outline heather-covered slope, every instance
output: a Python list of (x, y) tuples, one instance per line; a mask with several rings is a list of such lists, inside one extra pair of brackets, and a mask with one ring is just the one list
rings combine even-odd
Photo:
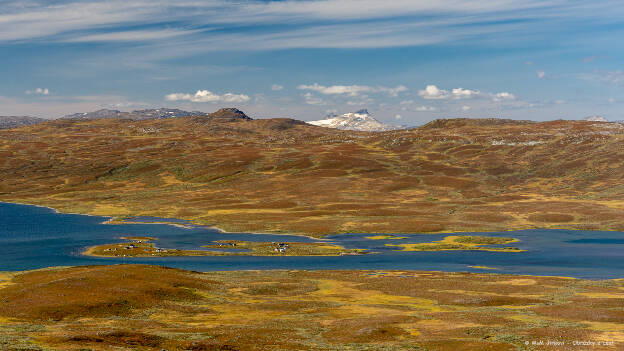
[(624, 125), (581, 121), (557, 121), (540, 123), (499, 120), (440, 120), (416, 129), (378, 133), (346, 131), (317, 127), (289, 119), (252, 120), (237, 118), (188, 117), (172, 119), (135, 121), (108, 119), (85, 121), (53, 121), (19, 129), (0, 131), (0, 200), (46, 205), (63, 211), (117, 216), (144, 215), (181, 218), (234, 231), (286, 232), (319, 235), (342, 232), (427, 232), (518, 229), (530, 227), (624, 230)]
[[(365, 350), (374, 351), (434, 350), (438, 351), (589, 350), (580, 346), (570, 346), (573, 340), (603, 342), (588, 349), (605, 351), (620, 350), (624, 339), (624, 313), (621, 308), (624, 297), (622, 281), (588, 281), (565, 278), (406, 271), (247, 271), (199, 273), (153, 266), (124, 265), (59, 268), (19, 273), (0, 274), (0, 350), (158, 350), (237, 351), (285, 350)], [(536, 348), (524, 343), (535, 340), (566, 342), (569, 346), (555, 345)]]

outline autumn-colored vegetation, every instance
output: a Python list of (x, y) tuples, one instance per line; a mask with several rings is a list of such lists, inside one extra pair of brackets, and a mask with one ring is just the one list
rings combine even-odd
[(143, 215), (185, 219), (197, 224), (214, 225), (229, 231), (254, 231), (308, 234), (318, 236), (343, 232), (400, 233), (509, 230), (533, 227), (614, 230), (624, 230), (624, 124), (579, 121), (557, 121), (538, 123), (502, 120), (439, 120), (416, 129), (378, 133), (343, 131), (313, 126), (289, 119), (250, 120), (190, 117), (141, 121), (106, 119), (85, 121), (59, 120), (21, 128), (0, 131), (0, 200), (51, 206), (61, 211), (114, 216)]
[[(0, 287), (0, 350), (110, 350), (118, 348), (126, 350), (344, 350), (436, 350), (582, 350), (589, 349), (570, 345), (575, 340), (610, 342), (614, 344), (595, 346), (590, 350), (619, 350), (624, 344), (624, 284), (621, 280), (589, 281), (566, 278), (405, 271), (259, 271), (199, 273), (153, 266), (120, 265), (46, 269), (41, 271), (12, 273)], [(524, 344), (533, 340), (565, 341), (569, 346), (533, 346)]]

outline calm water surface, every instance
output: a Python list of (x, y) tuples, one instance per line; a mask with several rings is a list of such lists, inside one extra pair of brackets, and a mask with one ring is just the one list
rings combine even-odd
[[(395, 251), (384, 244), (427, 242), (439, 240), (449, 234), (414, 234), (403, 240), (369, 240), (365, 238), (368, 234), (352, 234), (329, 236), (329, 240), (347, 248), (363, 248), (378, 252), (371, 255), (326, 257), (205, 257), (131, 258), (92, 258), (79, 254), (88, 246), (119, 242), (121, 236), (150, 236), (159, 238), (157, 245), (164, 248), (195, 249), (217, 240), (278, 241), (305, 242), (315, 240), (297, 236), (237, 233), (227, 234), (206, 227), (194, 226), (187, 228), (163, 224), (128, 224), (114, 225), (102, 224), (109, 218), (83, 215), (60, 214), (50, 209), (33, 206), (0, 203), (0, 271), (24, 270), (55, 266), (131, 263), (146, 263), (200, 271), (266, 269), (325, 269), (420, 270), (459, 271), (486, 272), (468, 267), (474, 265), (498, 268), (495, 273), (567, 276), (592, 279), (624, 278), (624, 232), (553, 230), (528, 230), (497, 233), (461, 233), (465, 235), (510, 236), (521, 240), (512, 245), (528, 251), (520, 253), (505, 253), (474, 251), (408, 252)], [(139, 217), (134, 220), (145, 222), (159, 221), (154, 217)], [(174, 220), (182, 225), (184, 221)]]

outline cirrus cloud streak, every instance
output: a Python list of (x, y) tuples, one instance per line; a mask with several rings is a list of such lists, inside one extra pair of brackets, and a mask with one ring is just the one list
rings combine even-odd
[(299, 85), (296, 89), (314, 91), (326, 95), (338, 95), (357, 96), (366, 93), (384, 93), (395, 98), (399, 93), (408, 91), (408, 88), (402, 85), (399, 85), (393, 88), (381, 86), (353, 85), (338, 85), (328, 86), (320, 85), (317, 83), (309, 85)]
[(247, 102), (251, 99), (248, 95), (242, 94), (227, 93), (220, 95), (207, 90), (198, 90), (195, 94), (183, 93), (175, 93), (169, 94), (165, 96), (165, 100), (170, 101), (187, 101), (199, 103), (215, 103), (219, 102), (236, 103), (242, 103)]

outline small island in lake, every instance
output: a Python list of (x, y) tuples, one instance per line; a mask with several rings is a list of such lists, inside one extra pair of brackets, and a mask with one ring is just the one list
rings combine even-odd
[(513, 247), (489, 247), (485, 245), (503, 245), (520, 241), (516, 238), (500, 237), (476, 236), (448, 236), (441, 240), (429, 243), (424, 243), (388, 244), (385, 246), (399, 247), (403, 248), (398, 251), (438, 251), (461, 250), (475, 250), (484, 251), (507, 252), (522, 252), (527, 251)]
[(83, 255), (99, 257), (157, 257), (180, 256), (336, 256), (365, 254), (369, 251), (362, 249), (346, 249), (341, 246), (324, 242), (314, 242), (310, 243), (298, 242), (257, 242), (234, 240), (220, 240), (202, 247), (216, 250), (186, 250), (163, 248), (156, 247), (152, 242), (158, 239), (147, 237), (121, 237), (128, 241), (124, 243), (106, 244), (91, 247), (84, 251)]

